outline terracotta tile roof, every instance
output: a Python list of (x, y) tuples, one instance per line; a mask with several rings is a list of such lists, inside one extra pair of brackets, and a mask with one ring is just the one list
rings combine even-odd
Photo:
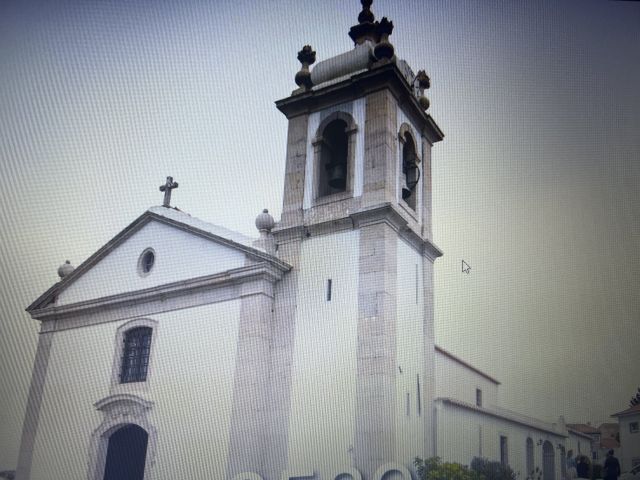
[(640, 403), (620, 412), (619, 412), (612, 415), (610, 416), (615, 417), (627, 415), (638, 413), (640, 413)]
[(597, 428), (600, 430), (618, 430), (619, 428), (619, 424), (617, 423), (603, 423)]
[(591, 434), (585, 433), (573, 428), (572, 428), (568, 425), (566, 425), (569, 433), (582, 437), (586, 439), (593, 440), (593, 438)]
[(596, 434), (600, 433), (598, 429), (590, 425), (584, 424), (567, 424), (566, 426), (571, 429), (575, 430), (582, 433), (591, 434)]

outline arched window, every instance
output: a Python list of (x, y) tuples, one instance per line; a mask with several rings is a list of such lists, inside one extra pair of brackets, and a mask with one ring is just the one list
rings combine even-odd
[(526, 441), (526, 470), (527, 476), (533, 478), (534, 468), (535, 468), (534, 461), (534, 444), (533, 440), (529, 437)]
[(136, 327), (125, 332), (120, 374), (120, 383), (141, 382), (146, 381), (151, 346), (152, 328), (148, 327)]
[(418, 167), (419, 161), (415, 142), (411, 134), (407, 131), (401, 136), (402, 152), (402, 174), (401, 178), (402, 198), (414, 211), (416, 208), (416, 200), (417, 194), (416, 190), (420, 177), (420, 171)]
[(327, 124), (321, 134), (320, 155), (320, 161), (318, 175), (318, 197), (325, 196), (346, 191), (349, 172), (348, 158), (349, 146), (349, 140), (347, 130), (348, 125), (343, 119), (336, 119)]

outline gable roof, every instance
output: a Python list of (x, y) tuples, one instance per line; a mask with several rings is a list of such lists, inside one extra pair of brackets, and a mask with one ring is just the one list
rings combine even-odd
[(60, 292), (65, 289), (119, 245), (149, 222), (156, 221), (190, 233), (243, 252), (259, 260), (266, 261), (282, 271), (290, 270), (291, 266), (260, 248), (253, 245), (251, 238), (219, 226), (205, 222), (173, 207), (151, 207), (103, 246), (62, 279), (51, 287), (26, 308), (26, 312), (32, 312), (52, 303)]
[(591, 425), (585, 424), (566, 424), (567, 428), (583, 433), (588, 434), (599, 434), (600, 432), (598, 429)]
[(576, 429), (572, 428), (568, 425), (566, 425), (567, 429), (567, 431), (571, 434), (587, 439), (591, 441), (593, 440), (592, 436), (589, 434)]
[(640, 414), (640, 403), (620, 412), (610, 415), (613, 417), (617, 417), (635, 414)]
[(449, 358), (455, 362), (468, 369), (474, 372), (495, 384), (500, 386), (500, 382), (486, 373), (482, 371), (470, 364), (461, 359), (437, 345), (435, 345), (435, 351), (440, 353)]

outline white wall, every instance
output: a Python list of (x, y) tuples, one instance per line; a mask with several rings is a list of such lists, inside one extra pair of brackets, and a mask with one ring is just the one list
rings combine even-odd
[(500, 461), (500, 436), (506, 436), (508, 444), (508, 463), (516, 473), (520, 472), (520, 478), (526, 478), (526, 441), (528, 436), (534, 441), (534, 465), (542, 469), (542, 446), (537, 444), (539, 440), (545, 441), (549, 440), (554, 447), (555, 459), (556, 479), (561, 480), (560, 450), (556, 448), (559, 443), (564, 443), (565, 437), (560, 435), (542, 431), (503, 419), (484, 414), (480, 411), (471, 411), (437, 401), (436, 405), (437, 439), (437, 449), (436, 454), (444, 460), (469, 465), (473, 457), (479, 456), (495, 461)]
[[(403, 241), (399, 239), (397, 253), (397, 323), (396, 340), (398, 371), (396, 375), (396, 443), (398, 455), (397, 461), (408, 466), (416, 456), (424, 456), (429, 453), (425, 451), (424, 438), (425, 421), (432, 406), (425, 394), (425, 362), (424, 331), (423, 258)], [(420, 380), (420, 413), (418, 409), (418, 375)]]
[[(231, 412), (240, 300), (226, 302), (160, 314), (151, 317), (158, 321), (153, 348), (147, 390), (139, 388), (138, 395), (155, 403), (150, 414), (150, 420), (157, 430), (157, 457), (153, 471), (157, 480), (180, 478), (225, 478), (229, 420)], [(95, 409), (94, 403), (108, 395), (115, 349), (114, 340), (118, 326), (127, 321), (116, 322), (58, 332), (54, 334), (32, 466), (32, 480), (70, 479), (86, 480), (91, 434), (103, 421), (103, 414)]]
[(435, 357), (436, 367), (436, 397), (444, 397), (453, 398), (474, 405), (476, 404), (476, 388), (482, 389), (482, 405), (486, 407), (497, 406), (498, 400), (498, 385), (476, 372), (439, 351), (436, 351)]
[(632, 433), (630, 431), (630, 423), (635, 422), (640, 423), (640, 411), (634, 415), (622, 416), (618, 418), (620, 427), (620, 455), (621, 467), (623, 471), (629, 471), (633, 466), (634, 459), (640, 463), (640, 432)]
[[(83, 275), (68, 286), (59, 296), (57, 305), (63, 305), (125, 292), (138, 290), (224, 271), (244, 265), (245, 255), (241, 252), (162, 223), (151, 221), (113, 250)], [(155, 249), (155, 261), (152, 271), (145, 278), (138, 275), (138, 261), (141, 254), (148, 247)]]
[(566, 451), (573, 450), (573, 457), (576, 458), (581, 455), (585, 456), (591, 460), (591, 440), (575, 433), (569, 432), (569, 436), (566, 442)]
[[(351, 465), (350, 449), (354, 443), (356, 394), (356, 359), (357, 347), (359, 231), (349, 231), (336, 234), (309, 238), (303, 242), (299, 270), (300, 280), (297, 303), (295, 342), (293, 362), (289, 448), (289, 466), (294, 471), (320, 472), (320, 478), (329, 478), (334, 466)], [(327, 279), (332, 279), (332, 297), (330, 303), (326, 299)]]

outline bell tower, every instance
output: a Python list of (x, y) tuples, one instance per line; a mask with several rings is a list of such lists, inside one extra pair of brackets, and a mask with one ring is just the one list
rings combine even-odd
[(297, 53), (302, 69), (294, 76), (298, 88), (275, 105), (288, 119), (286, 166), (282, 216), (273, 231), (279, 257), (294, 267), (275, 291), (273, 343), (270, 360), (269, 427), (262, 456), (264, 478), (279, 478), (282, 472), (312, 478), (334, 478), (341, 473), (357, 470), (364, 480), (380, 478), (386, 470), (412, 469), (412, 458), (433, 453), (432, 402), (434, 393), (433, 262), (442, 254), (431, 239), (431, 149), (444, 135), (427, 111), (430, 104), (424, 94), (431, 80), (423, 70), (416, 73), (399, 57), (389, 39), (395, 25), (385, 17), (377, 21), (371, 10), (371, 0), (361, 0), (362, 10), (348, 33), (355, 46), (346, 52), (316, 63), (316, 52), (308, 44)]

